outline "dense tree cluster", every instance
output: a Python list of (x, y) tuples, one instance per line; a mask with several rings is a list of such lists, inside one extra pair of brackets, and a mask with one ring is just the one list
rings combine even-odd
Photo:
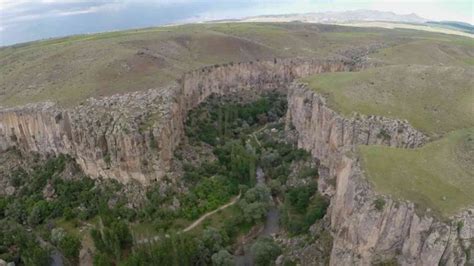
[[(54, 220), (61, 218), (68, 220), (87, 220), (97, 215), (101, 208), (107, 208), (107, 201), (117, 189), (116, 185), (98, 187), (92, 179), (85, 177), (77, 179), (65, 179), (60, 177), (68, 164), (73, 164), (72, 159), (62, 155), (43, 161), (39, 159), (28, 169), (18, 168), (11, 172), (10, 181), (16, 190), (14, 195), (0, 197), (0, 222), (2, 226), (2, 236), (5, 240), (0, 248), (0, 258), (10, 261), (16, 261), (20, 263), (28, 264), (29, 256), (34, 256), (37, 261), (43, 261), (38, 256), (43, 256), (49, 260), (51, 248), (44, 244), (40, 245), (39, 241), (40, 237), (47, 241), (51, 236), (51, 230), (54, 225)], [(77, 261), (80, 248), (80, 240), (77, 236), (66, 234), (61, 240), (53, 243), (64, 255), (69, 262)], [(44, 188), (50, 185), (54, 190), (48, 199), (44, 194)], [(124, 206), (119, 205), (113, 211), (119, 218)], [(30, 265), (43, 265), (39, 263)]]
[(272, 238), (268, 237), (261, 237), (252, 245), (251, 250), (254, 256), (255, 265), (260, 266), (268, 266), (272, 265), (275, 260), (282, 252), (280, 247), (274, 242)]
[(285, 196), (285, 205), (281, 208), (282, 214), (282, 225), (292, 234), (300, 234), (306, 232), (312, 224), (313, 224), (318, 220), (324, 217), (327, 208), (329, 204), (328, 201), (317, 192), (317, 184), (313, 182), (304, 186), (302, 186), (289, 188)]
[[(140, 208), (132, 209), (126, 206), (127, 200), (119, 194), (123, 186), (113, 182), (99, 183), (86, 177), (75, 179), (65, 179), (60, 177), (71, 160), (63, 155), (38, 164), (27, 170), (20, 168), (11, 173), (10, 183), (17, 188), (14, 196), (0, 197), (0, 217), (2, 224), (0, 231), (0, 258), (25, 264), (38, 265), (48, 265), (52, 248), (59, 250), (71, 264), (77, 263), (81, 242), (80, 236), (66, 232), (54, 226), (56, 220), (68, 221), (73, 224), (94, 221), (94, 228), (90, 232), (95, 248), (94, 265), (234, 265), (231, 246), (238, 236), (265, 219), (274, 196), (284, 202), (282, 209), (282, 225), (292, 234), (304, 233), (316, 220), (323, 218), (328, 203), (317, 191), (316, 183), (312, 182), (304, 186), (288, 186), (287, 181), (296, 164), (305, 166), (298, 171), (297, 178), (303, 180), (313, 180), (317, 175), (317, 167), (310, 167), (311, 156), (303, 150), (295, 148), (295, 144), (287, 142), (282, 134), (284, 125), (279, 119), (286, 113), (286, 102), (283, 95), (271, 93), (252, 102), (243, 103), (229, 99), (219, 99), (212, 97), (191, 113), (186, 123), (186, 134), (192, 145), (210, 144), (216, 160), (210, 162), (202, 161), (197, 166), (183, 161), (183, 180), (187, 189), (185, 194), (173, 189), (163, 189), (159, 183), (147, 188), (144, 204)], [(181, 229), (174, 221), (192, 221), (209, 211), (216, 209), (241, 192), (241, 198), (234, 208), (235, 214), (218, 228), (208, 227), (192, 234), (176, 232)], [(257, 265), (269, 265), (282, 251), (271, 239), (261, 238), (251, 248)], [(157, 234), (150, 241), (134, 242), (129, 224), (143, 222), (152, 224)], [(44, 190), (48, 186), (54, 189), (50, 196), (45, 195)], [(256, 174), (261, 168), (264, 174), (257, 183)], [(39, 245), (40, 237), (53, 245)]]

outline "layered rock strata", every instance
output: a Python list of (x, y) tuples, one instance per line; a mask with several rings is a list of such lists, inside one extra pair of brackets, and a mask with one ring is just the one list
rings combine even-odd
[(25, 152), (36, 152), (42, 154), (67, 154), (75, 158), (77, 162), (85, 173), (93, 177), (107, 177), (116, 179), (122, 182), (126, 182), (133, 179), (145, 184), (152, 180), (162, 177), (168, 168), (167, 162), (172, 158), (174, 150), (178, 144), (183, 130), (183, 118), (180, 103), (174, 92), (176, 88), (172, 87), (158, 90), (152, 90), (108, 97), (100, 99), (89, 99), (85, 104), (69, 109), (63, 109), (51, 103), (36, 104), (18, 108), (7, 109), (0, 111), (0, 148), (4, 150), (10, 147), (14, 146)]
[(183, 135), (183, 126), (187, 111), (198, 105), (210, 95), (214, 93), (219, 95), (244, 90), (262, 91), (283, 88), (296, 78), (322, 72), (351, 70), (355, 67), (350, 62), (341, 60), (275, 59), (271, 61), (249, 62), (223, 65), (202, 68), (185, 74), (179, 84), (175, 86), (96, 99), (89, 99), (85, 104), (70, 108), (61, 108), (50, 102), (0, 110), (0, 151), (14, 146), (25, 152), (33, 151), (42, 154), (67, 154), (75, 158), (85, 173), (93, 177), (114, 178), (124, 183), (134, 180), (147, 184), (164, 176), (170, 167), (173, 154)]
[(356, 154), (356, 146), (377, 144), (403, 148), (413, 148), (418, 147), (427, 141), (426, 136), (411, 127), (407, 122), (374, 116), (355, 116), (351, 118), (343, 117), (328, 107), (324, 97), (308, 88), (303, 84), (293, 84), (288, 93), (288, 124), (294, 126), (299, 135), (298, 146), (311, 152), (314, 157), (319, 158), (323, 167), (320, 172), (319, 189), (332, 197), (329, 212), (330, 226), (334, 239), (331, 255), (331, 265), (368, 265), (396, 260), (400, 265), (464, 265), (473, 263), (471, 255), (474, 236), (474, 216), (472, 211), (466, 211), (447, 222), (438, 221), (428, 213), (420, 214), (415, 211), (415, 207), (411, 202), (395, 201), (387, 197), (383, 197), (385, 204), (382, 211), (374, 207), (374, 200), (382, 196), (375, 193), (361, 171)]
[(467, 211), (446, 222), (439, 221), (426, 214), (422, 215), (417, 213), (412, 203), (396, 201), (384, 196), (385, 205), (382, 211), (374, 208), (373, 200), (379, 196), (375, 194), (361, 172), (355, 152), (356, 145), (380, 144), (403, 148), (414, 148), (424, 144), (428, 139), (404, 121), (374, 116), (357, 116), (345, 118), (329, 108), (323, 97), (300, 84), (289, 85), (294, 79), (323, 72), (356, 70), (365, 66), (341, 60), (317, 60), (287, 59), (269, 61), (240, 63), (209, 67), (187, 73), (176, 86), (88, 100), (85, 104), (71, 108), (62, 108), (50, 103), (45, 103), (0, 110), (0, 150), (16, 147), (25, 152), (33, 151), (43, 154), (68, 154), (76, 160), (86, 174), (95, 177), (113, 178), (125, 183), (134, 180), (147, 184), (164, 176), (169, 169), (174, 152), (183, 136), (186, 113), (206, 99), (211, 94), (223, 95), (248, 90), (262, 91), (279, 89), (288, 90), (288, 125), (294, 126), (299, 135), (299, 146), (309, 151), (322, 162), (319, 190), (332, 197), (329, 213), (330, 225), (334, 239), (331, 260), (331, 265), (363, 265), (395, 259), (402, 265), (460, 265), (472, 263), (472, 244), (474, 236), (474, 215)]

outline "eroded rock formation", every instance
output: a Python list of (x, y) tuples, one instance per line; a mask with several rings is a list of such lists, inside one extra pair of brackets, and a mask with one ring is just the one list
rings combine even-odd
[(183, 136), (183, 126), (187, 111), (196, 106), (213, 93), (220, 95), (239, 90), (262, 90), (282, 88), (296, 78), (322, 72), (351, 70), (354, 66), (349, 61), (335, 60), (276, 59), (271, 61), (250, 62), (208, 67), (187, 73), (176, 86), (95, 99), (89, 99), (85, 104), (72, 108), (61, 108), (51, 103), (34, 104), (22, 107), (0, 110), (0, 151), (14, 146), (26, 152), (32, 151), (44, 154), (67, 154), (75, 158), (85, 173), (93, 177), (113, 178), (125, 183), (131, 180), (137, 180), (144, 184), (160, 179), (169, 170), (174, 151)]
[(331, 196), (329, 217), (334, 240), (331, 256), (331, 265), (368, 265), (379, 262), (396, 261), (402, 265), (464, 265), (472, 262), (470, 254), (474, 237), (474, 216), (471, 210), (465, 212), (447, 222), (438, 221), (428, 214), (418, 214), (413, 203), (393, 200), (388, 197), (384, 197), (385, 204), (382, 211), (374, 207), (374, 200), (381, 196), (375, 193), (361, 171), (355, 151), (356, 145), (379, 144), (403, 148), (415, 148), (427, 142), (426, 136), (411, 127), (407, 122), (374, 116), (356, 116), (352, 118), (344, 117), (327, 107), (324, 97), (300, 84), (293, 84), (288, 93), (288, 124), (292, 124), (299, 134), (299, 146), (309, 151), (321, 160), (321, 164), (327, 167), (320, 170), (319, 190)]
[(124, 183), (134, 179), (144, 184), (163, 177), (170, 168), (174, 152), (183, 136), (183, 125), (187, 112), (214, 93), (220, 95), (243, 90), (261, 90), (288, 89), (288, 126), (294, 126), (299, 135), (299, 146), (309, 151), (322, 162), (319, 190), (332, 197), (329, 214), (330, 226), (334, 240), (331, 258), (331, 265), (363, 265), (395, 259), (403, 265), (434, 265), (438, 264), (457, 265), (466, 264), (472, 249), (471, 243), (474, 236), (474, 215), (470, 212), (465, 212), (447, 222), (441, 222), (428, 215), (418, 215), (412, 203), (395, 201), (386, 196), (383, 210), (374, 209), (373, 200), (378, 197), (364, 177), (354, 152), (355, 145), (379, 144), (405, 148), (415, 148), (427, 142), (426, 136), (412, 128), (407, 122), (374, 116), (357, 116), (345, 118), (329, 108), (323, 97), (299, 84), (289, 85), (294, 79), (322, 72), (355, 70), (364, 66), (341, 60), (317, 60), (288, 59), (230, 64), (204, 68), (185, 74), (177, 86), (96, 99), (91, 99), (82, 105), (71, 108), (61, 108), (51, 103), (45, 103), (0, 110), (0, 151), (14, 146), (25, 152), (33, 151), (44, 154), (68, 154), (74, 157), (85, 173), (93, 177), (114, 178)]
[(103, 177), (114, 178), (122, 182), (127, 182), (133, 179), (145, 184), (152, 180), (161, 178), (167, 170), (174, 151), (180, 140), (183, 129), (183, 115), (180, 103), (174, 92), (174, 87), (157, 90), (152, 90), (108, 97), (100, 99), (89, 99), (85, 104), (69, 109), (62, 109), (51, 103), (36, 104), (18, 108), (7, 109), (0, 111), (0, 148), (4, 150), (13, 146), (27, 152), (31, 151), (43, 154), (67, 154), (74, 157), (85, 173), (93, 177)]

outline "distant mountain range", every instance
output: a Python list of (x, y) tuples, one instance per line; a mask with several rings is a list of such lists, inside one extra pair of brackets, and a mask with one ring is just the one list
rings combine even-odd
[(287, 22), (296, 21), (308, 23), (342, 24), (356, 24), (376, 22), (398, 23), (419, 25), (426, 26), (423, 30), (440, 29), (444, 29), (459, 32), (474, 34), (474, 26), (468, 23), (455, 21), (432, 21), (421, 17), (413, 13), (402, 15), (391, 12), (372, 10), (352, 10), (354, 11), (330, 12), (318, 12), (298, 14), (266, 15), (243, 18), (231, 21), (256, 22)]
[(433, 25), (450, 29), (453, 29), (462, 31), (470, 33), (474, 33), (474, 26), (468, 23), (455, 21), (429, 21), (425, 24)]
[(418, 23), (424, 23), (428, 21), (428, 19), (423, 18), (413, 13), (405, 15), (400, 15), (393, 12), (389, 12), (372, 10), (353, 10), (355, 11), (332, 12), (324, 12), (312, 13), (296, 14), (274, 15), (268, 15), (244, 18), (243, 21), (296, 21), (318, 23), (340, 23), (358, 21), (382, 21), (395, 22)]

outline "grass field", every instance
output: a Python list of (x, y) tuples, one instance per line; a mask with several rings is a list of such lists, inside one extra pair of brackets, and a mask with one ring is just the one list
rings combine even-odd
[(374, 184), (376, 189), (380, 192), (389, 194), (402, 199), (407, 199), (424, 207), (429, 207), (437, 214), (446, 217), (455, 214), (461, 209), (472, 205), (474, 201), (474, 128), (452, 132), (442, 139), (430, 143), (421, 148), (412, 150), (406, 149), (401, 149), (379, 146), (360, 146), (363, 165), (367, 172), (369, 178)]
[(383, 49), (370, 56), (374, 58), (390, 64), (417, 64), (441, 66), (451, 65), (452, 66), (472, 66), (474, 63), (474, 39), (464, 38), (437, 38), (426, 37), (415, 41), (394, 46)]
[(474, 203), (474, 116), (474, 40), (466, 38), (455, 38), (430, 35), (419, 39), (382, 49), (370, 56), (372, 60), (385, 63), (384, 66), (353, 72), (325, 73), (303, 79), (312, 88), (325, 96), (330, 107), (349, 117), (355, 112), (367, 115), (377, 115), (399, 119), (405, 119), (417, 129), (425, 133), (435, 141), (415, 150), (402, 149), (379, 146), (359, 146), (359, 153), (362, 158), (362, 166), (368, 178), (378, 192), (414, 202), (422, 211), (430, 207), (436, 215), (447, 217)]
[[(427, 37), (438, 48), (440, 42), (447, 43), (447, 48), (454, 46), (450, 42), (467, 42), (466, 38), (409, 30), (394, 30), (371, 28), (362, 28), (296, 23), (214, 23), (163, 27), (75, 36), (29, 43), (8, 47), (0, 48), (0, 106), (12, 106), (35, 102), (51, 100), (67, 106), (75, 105), (90, 97), (97, 97), (119, 93), (156, 88), (172, 83), (187, 71), (207, 65), (259, 59), (272, 59), (276, 57), (331, 57), (359, 47), (366, 47), (373, 44), (384, 44), (395, 48)], [(459, 57), (465, 58), (462, 44)], [(409, 48), (403, 50), (408, 53)]]
[(411, 65), (394, 65), (370, 69), (359, 72), (349, 72), (327, 73), (310, 77), (304, 80), (314, 89), (327, 97), (329, 105), (340, 112), (348, 116), (355, 112), (370, 115), (377, 115), (408, 120), (414, 127), (432, 136), (440, 136), (451, 131), (468, 127), (474, 127), (474, 67)]
[(433, 24), (429, 25), (404, 23), (391, 22), (373, 21), (368, 21), (365, 22), (341, 23), (337, 25), (341, 25), (359, 27), (371, 27), (384, 28), (393, 29), (397, 28), (404, 29), (411, 29), (416, 30), (433, 32), (449, 34), (469, 37), (474, 39), (474, 35), (470, 33), (464, 32), (454, 28), (449, 28), (438, 25)]

